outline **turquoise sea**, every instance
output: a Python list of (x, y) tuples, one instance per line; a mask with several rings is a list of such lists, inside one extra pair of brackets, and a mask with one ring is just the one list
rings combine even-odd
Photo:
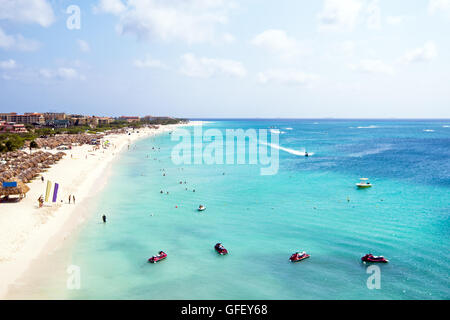
[[(171, 159), (172, 148), (177, 144), (168, 133), (139, 141), (116, 162), (108, 184), (95, 201), (89, 218), (64, 252), (51, 254), (48, 261), (55, 261), (26, 293), (26, 297), (70, 299), (450, 299), (450, 236), (450, 120), (210, 120), (202, 129), (279, 129), (279, 170), (277, 175), (260, 175), (260, 165), (175, 165)], [(369, 290), (366, 284), (369, 275), (359, 258), (369, 252), (387, 257), (390, 262), (381, 266), (381, 288)], [(81, 271), (81, 290), (66, 290), (67, 264), (79, 266)], [(312, 258), (295, 264), (288, 261), (289, 255), (298, 250), (306, 250)], [(169, 254), (166, 260), (156, 264), (147, 264), (147, 259), (161, 250)], [(371, 189), (359, 190), (354, 185), (362, 177), (368, 177), (373, 185)], [(222, 242), (229, 251), (229, 256), (218, 256), (213, 249), (215, 242)], [(305, 149), (314, 154), (308, 158), (297, 154)], [(208, 208), (202, 213), (196, 211), (200, 203)], [(102, 213), (109, 217), (106, 224), (101, 223)]]

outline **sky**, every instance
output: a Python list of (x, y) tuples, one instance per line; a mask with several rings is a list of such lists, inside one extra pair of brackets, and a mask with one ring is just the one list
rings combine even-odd
[(194, 118), (450, 118), (450, 0), (240, 0), (0, 0), (0, 112), (61, 112), (105, 116), (138, 115), (170, 116)]

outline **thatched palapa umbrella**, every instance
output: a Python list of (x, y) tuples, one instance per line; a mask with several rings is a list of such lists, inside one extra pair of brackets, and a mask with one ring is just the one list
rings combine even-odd
[(3, 187), (3, 184), (0, 190), (0, 196), (4, 196), (19, 195), (21, 199), (22, 198), (25, 197), (26, 193), (31, 189), (23, 183), (23, 182), (19, 180), (15, 180), (13, 181), (7, 181), (10, 182), (16, 182), (18, 186), (14, 187)]

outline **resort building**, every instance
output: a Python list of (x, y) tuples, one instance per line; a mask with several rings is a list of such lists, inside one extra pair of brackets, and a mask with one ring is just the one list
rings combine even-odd
[(17, 124), (13, 122), (10, 122), (0, 121), (0, 133), (26, 133), (28, 132), (24, 125), (25, 124)]
[(70, 125), (70, 121), (68, 120), (48, 120), (45, 125), (48, 127), (57, 128), (68, 128)]
[(98, 125), (107, 125), (111, 123), (113, 121), (115, 121), (111, 118), (107, 117), (97, 117), (98, 121)]
[(83, 126), (88, 124), (88, 117), (87, 117), (83, 115), (70, 115), (69, 118), (72, 124), (75, 125), (79, 126)]
[(43, 114), (45, 119), (45, 121), (56, 120), (66, 120), (67, 116), (65, 113), (54, 113), (48, 112)]
[(68, 117), (73, 125), (81, 126), (85, 126), (88, 125), (92, 127), (95, 127), (99, 125), (103, 125), (111, 123), (113, 120), (112, 118), (106, 117), (87, 116), (81, 115), (71, 115)]
[(138, 122), (140, 121), (140, 117), (136, 116), (122, 116), (118, 119), (121, 120), (123, 120), (129, 122), (127, 123)]
[(13, 122), (21, 124), (34, 124), (41, 125), (45, 124), (45, 120), (44, 116), (40, 113), (26, 113), (23, 115), (19, 115), (16, 113), (0, 113), (0, 121), (11, 122)]

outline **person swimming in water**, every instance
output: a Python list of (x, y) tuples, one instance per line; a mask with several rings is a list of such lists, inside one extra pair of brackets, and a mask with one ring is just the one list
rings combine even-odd
[(102, 217), (103, 223), (106, 223), (107, 219), (106, 220), (106, 215), (103, 215)]

